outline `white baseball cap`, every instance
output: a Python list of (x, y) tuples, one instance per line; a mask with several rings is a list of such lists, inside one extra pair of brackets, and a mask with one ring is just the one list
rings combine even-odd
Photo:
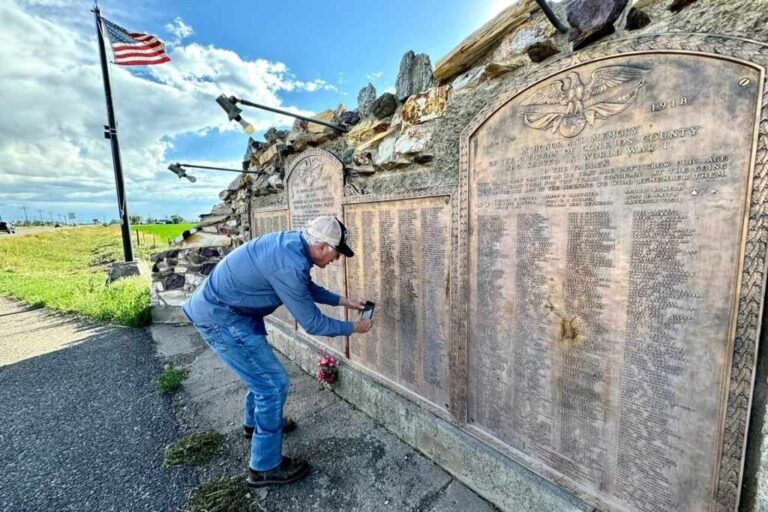
[(354, 253), (347, 244), (348, 232), (344, 224), (335, 217), (331, 216), (320, 216), (309, 222), (304, 232), (322, 242), (326, 243), (342, 254), (348, 257), (353, 257)]

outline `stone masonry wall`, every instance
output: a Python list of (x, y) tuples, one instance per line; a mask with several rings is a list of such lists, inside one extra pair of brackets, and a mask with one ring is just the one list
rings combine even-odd
[[(459, 136), (471, 119), (511, 83), (524, 79), (533, 69), (586, 47), (613, 39), (674, 32), (711, 33), (768, 42), (768, 0), (575, 0), (556, 3), (550, 0), (559, 19), (572, 27), (566, 35), (556, 31), (533, 0), (522, 0), (469, 37), (433, 69), (430, 56), (408, 52), (403, 56), (394, 94), (379, 94), (371, 83), (360, 90), (355, 107), (340, 105), (317, 114), (316, 119), (343, 125), (350, 130), (346, 133), (298, 120), (290, 130), (269, 129), (263, 142), (249, 138), (242, 167), (256, 174), (241, 174), (219, 195), (222, 202), (203, 216), (198, 227), (177, 241), (177, 247), (153, 257), (153, 304), (158, 322), (171, 318), (166, 309), (178, 307), (226, 253), (250, 238), (250, 209), (285, 204), (284, 178), (295, 156), (314, 146), (335, 153), (344, 164), (347, 192), (365, 194), (413, 191), (430, 187), (457, 185), (459, 173)], [(753, 413), (741, 510), (768, 510), (768, 489), (764, 477), (768, 448), (764, 448), (765, 407), (758, 403)], [(764, 398), (768, 388), (766, 355), (759, 362), (755, 398)]]

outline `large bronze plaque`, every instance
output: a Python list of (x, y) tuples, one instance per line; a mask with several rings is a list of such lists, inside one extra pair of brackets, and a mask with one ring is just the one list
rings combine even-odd
[(448, 374), (448, 349), (450, 334), (451, 204), (448, 196), (348, 204), (344, 206), (345, 223), (351, 232), (350, 243), (357, 256), (347, 261), (347, 285), (350, 296), (363, 297), (376, 303), (374, 328), (366, 336), (353, 337), (350, 341), (350, 358), (443, 409), (448, 407), (449, 397)]
[[(289, 213), (291, 230), (301, 230), (313, 219), (319, 216), (335, 216), (340, 219), (342, 215), (341, 201), (343, 196), (343, 165), (332, 153), (318, 149), (310, 149), (300, 154), (292, 164), (286, 176)], [(344, 257), (332, 263), (324, 269), (313, 268), (312, 277), (314, 282), (331, 291), (342, 295), (346, 295), (344, 276)], [(345, 353), (345, 338), (317, 337), (320, 342), (341, 353)], [(320, 305), (320, 308), (327, 316), (344, 319), (346, 314), (344, 308)]]
[(714, 56), (689, 53), (644, 52), (602, 59), (569, 67), (497, 103), (465, 132), (462, 204), (466, 213), (466, 228), (462, 234), (467, 253), (468, 424), (480, 436), (510, 448), (508, 452), (539, 473), (565, 485), (603, 509), (652, 512), (714, 510), (736, 506), (718, 498), (724, 435), (741, 281), (763, 75), (757, 66)]
[[(288, 230), (288, 210), (283, 207), (268, 207), (259, 209), (253, 208), (251, 212), (251, 231), (252, 239), (256, 239), (262, 235), (269, 233)], [(285, 306), (281, 306), (267, 318), (277, 320), (290, 328), (295, 328), (295, 321)]]

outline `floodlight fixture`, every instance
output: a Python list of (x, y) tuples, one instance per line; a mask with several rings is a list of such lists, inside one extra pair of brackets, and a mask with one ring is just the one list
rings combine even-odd
[(223, 94), (216, 98), (216, 101), (227, 114), (230, 121), (237, 121), (243, 128), (245, 132), (250, 135), (255, 132), (254, 126), (241, 117), (242, 110), (236, 106), (236, 97), (227, 97)]
[(196, 182), (196, 178), (193, 176), (187, 174), (185, 169), (183, 169), (180, 163), (173, 163), (168, 166), (168, 169), (172, 172), (177, 175), (179, 179), (186, 178), (191, 182)]

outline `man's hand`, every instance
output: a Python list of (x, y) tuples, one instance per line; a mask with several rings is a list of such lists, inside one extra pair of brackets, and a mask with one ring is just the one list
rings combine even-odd
[(340, 304), (348, 309), (363, 310), (366, 302), (366, 299), (350, 298), (343, 297), (340, 302)]
[(363, 334), (369, 332), (372, 327), (372, 320), (362, 319), (354, 322), (354, 332), (359, 334)]

